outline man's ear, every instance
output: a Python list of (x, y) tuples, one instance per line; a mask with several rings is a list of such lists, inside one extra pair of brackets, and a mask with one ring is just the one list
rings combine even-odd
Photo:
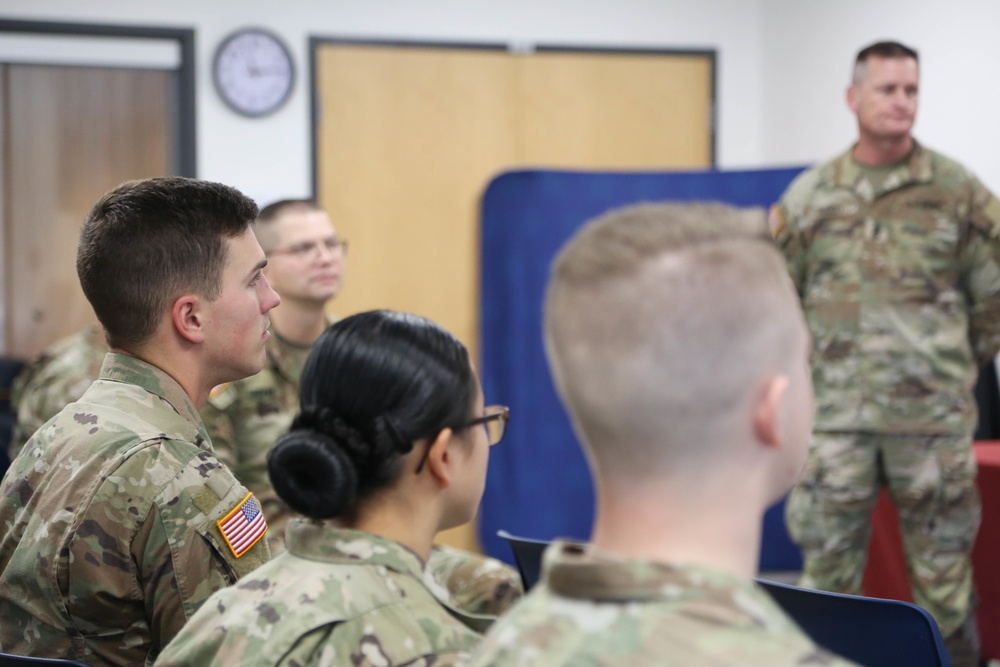
[(857, 87), (853, 84), (848, 86), (846, 90), (845, 98), (848, 106), (853, 112), (857, 112)]
[(781, 410), (789, 385), (789, 377), (782, 375), (777, 375), (769, 378), (761, 385), (757, 393), (753, 410), (753, 429), (755, 437), (766, 446), (777, 447), (782, 445), (782, 436), (780, 424), (781, 418)]
[(429, 473), (437, 482), (441, 488), (449, 488), (453, 472), (453, 457), (450, 451), (450, 442), (453, 436), (453, 431), (449, 428), (445, 428), (435, 437), (429, 448), (425, 466)]
[(171, 314), (173, 326), (180, 336), (193, 343), (201, 343), (205, 340), (204, 319), (201, 300), (197, 295), (186, 294), (176, 299), (173, 304)]

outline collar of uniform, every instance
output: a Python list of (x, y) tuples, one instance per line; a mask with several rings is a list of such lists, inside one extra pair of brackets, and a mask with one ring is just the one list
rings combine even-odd
[(930, 153), (914, 139), (913, 148), (906, 160), (901, 162), (885, 179), (881, 187), (876, 191), (869, 185), (860, 166), (853, 158), (854, 145), (840, 156), (834, 159), (829, 175), (829, 185), (846, 188), (854, 190), (865, 199), (870, 201), (885, 193), (913, 183), (929, 182), (933, 180), (933, 167)]
[(415, 577), (422, 580), (424, 563), (414, 552), (394, 540), (362, 531), (337, 527), (326, 522), (303, 519), (292, 519), (286, 529), (286, 549), (291, 554), (304, 559), (337, 564), (358, 564), (362, 563), (380, 566)]
[(702, 566), (690, 565), (679, 566), (659, 561), (620, 558), (598, 551), (589, 545), (557, 541), (545, 551), (542, 580), (553, 593), (565, 597), (610, 602), (670, 600), (679, 601), (689, 598), (703, 599), (720, 594), (731, 600), (734, 590), (748, 593), (748, 597), (756, 597), (757, 593), (754, 583), (731, 573)]
[(203, 423), (190, 398), (177, 381), (164, 371), (151, 364), (133, 356), (110, 352), (106, 356), (100, 372), (100, 379), (126, 383), (138, 386), (145, 390), (158, 396), (171, 405), (176, 412), (194, 425), (203, 441), (210, 442)]

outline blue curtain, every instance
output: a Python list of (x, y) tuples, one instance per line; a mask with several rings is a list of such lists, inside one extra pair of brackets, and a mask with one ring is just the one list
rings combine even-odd
[[(542, 301), (550, 262), (559, 248), (584, 222), (615, 207), (643, 201), (720, 201), (743, 206), (770, 206), (802, 168), (745, 171), (661, 172), (579, 172), (530, 170), (502, 173), (489, 184), (482, 200), (481, 374), (488, 403), (503, 403), (511, 406), (511, 420), (503, 443), (491, 450), (487, 484), (480, 516), (480, 536), (485, 552), (511, 562), (508, 546), (494, 534), (501, 528), (517, 535), (545, 539), (557, 537), (588, 538), (593, 518), (594, 495), (589, 471), (549, 375), (542, 343)], [(778, 507), (765, 518), (766, 543), (762, 557), (763, 569), (795, 569), (801, 561), (785, 532)]]

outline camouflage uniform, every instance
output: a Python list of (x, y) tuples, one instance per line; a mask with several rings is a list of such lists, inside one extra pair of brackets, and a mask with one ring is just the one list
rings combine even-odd
[(95, 665), (141, 666), (149, 663), (212, 593), (235, 582), (270, 558), (265, 540), (259, 540), (237, 558), (216, 523), (253, 499), (214, 455), (198, 414), (187, 395), (171, 377), (137, 358), (109, 353), (97, 379), (78, 402), (70, 404), (33, 436), (0, 484), (0, 651), (73, 658)]
[(494, 618), (471, 615), (440, 602), (422, 583), (422, 563), (415, 554), (398, 543), (380, 536), (295, 518), (288, 525), (287, 551), (237, 584), (214, 595), (160, 656), (156, 666), (249, 666), (366, 665), (370, 666), (423, 665), (445, 666), (462, 663)]
[(649, 561), (612, 559), (582, 545), (557, 542), (545, 551), (541, 583), (493, 626), (469, 663), (469, 667), (540, 665), (548, 667), (587, 665), (596, 667), (626, 665), (680, 667), (710, 665), (730, 665), (770, 667), (834, 665), (840, 667), (852, 664), (816, 646), (785, 614), (762, 589), (736, 575), (698, 566), (677, 566)]
[(523, 595), (523, 587), (519, 573), (507, 565), (497, 560), (442, 545), (435, 545), (432, 549), (424, 575), (425, 584), (442, 599), (450, 598), (462, 609), (470, 613), (499, 616), (513, 606)]
[(80, 398), (98, 375), (108, 350), (101, 326), (92, 326), (56, 342), (23, 369), (12, 386), (11, 408), (16, 417), (16, 421), (9, 448), (9, 457), (12, 462), (28, 440), (42, 425), (70, 403)]
[(811, 357), (817, 409), (810, 463), (787, 505), (789, 529), (806, 556), (803, 584), (846, 593), (859, 593), (872, 512), (880, 485), (886, 485), (899, 510), (915, 600), (933, 614), (946, 637), (971, 616), (971, 550), (981, 515), (970, 439), (977, 423), (973, 388), (979, 366), (991, 362), (1000, 347), (1000, 202), (973, 176), (951, 159), (917, 145), (909, 157), (899, 164), (881, 168), (863, 167), (847, 153), (797, 177), (772, 213), (772, 227), (799, 292), (813, 338)]

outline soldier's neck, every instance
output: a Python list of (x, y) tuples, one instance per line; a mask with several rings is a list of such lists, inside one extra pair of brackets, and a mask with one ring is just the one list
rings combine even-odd
[(327, 325), (327, 320), (323, 303), (310, 302), (306, 303), (290, 300), (284, 300), (279, 307), (273, 309), (269, 312), (272, 333), (276, 333), (283, 339), (291, 343), (303, 346), (311, 346), (325, 329)]
[(741, 501), (719, 502), (709, 496), (653, 492), (598, 494), (598, 508), (591, 540), (596, 548), (627, 559), (650, 560), (680, 565), (695, 564), (729, 572), (748, 579), (756, 575), (759, 555), (763, 510), (746, 500), (747, 496), (735, 489), (729, 497)]
[(911, 135), (895, 138), (880, 138), (861, 133), (858, 141), (853, 148), (852, 155), (855, 160), (863, 165), (874, 166), (879, 166), (891, 164), (901, 161), (913, 150), (913, 140)]

